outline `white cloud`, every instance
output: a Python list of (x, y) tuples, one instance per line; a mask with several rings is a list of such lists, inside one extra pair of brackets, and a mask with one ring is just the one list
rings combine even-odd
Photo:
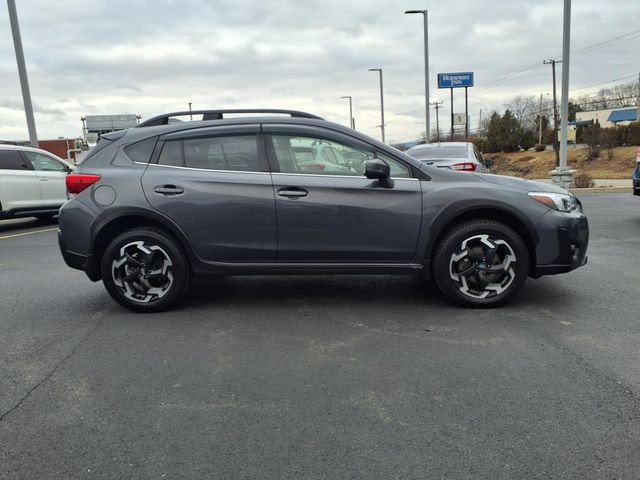
[[(33, 100), (40, 107), (36, 111), (37, 128), (41, 137), (80, 135), (80, 117), (87, 114), (138, 113), (147, 117), (170, 110), (185, 109), (190, 100), (195, 108), (220, 107), (277, 107), (307, 110), (347, 125), (348, 107), (340, 95), (353, 95), (357, 128), (378, 137), (379, 112), (378, 77), (367, 68), (384, 67), (387, 138), (403, 140), (417, 136), (424, 126), (423, 58), (421, 18), (402, 14), (407, 8), (430, 8), (431, 98), (446, 101), (440, 111), (443, 130), (449, 114), (448, 91), (436, 89), (436, 72), (467, 70), (476, 71), (476, 87), (469, 91), (470, 109), (475, 123), (479, 109), (501, 108), (508, 99), (520, 93), (535, 94), (551, 91), (550, 70), (541, 60), (561, 54), (562, 2), (549, 0), (532, 3), (524, 0), (428, 2), (376, 0), (341, 1), (229, 0), (135, 1), (27, 0), (18, 5)], [(576, 49), (638, 29), (640, 4), (630, 1), (605, 10), (596, 0), (574, 1), (572, 45)], [(621, 77), (638, 69), (637, 58), (640, 35), (627, 41), (580, 55), (571, 64), (572, 88)], [(6, 10), (0, 9), (0, 38), (8, 39), (0, 50), (0, 138), (27, 138), (24, 115), (17, 111), (22, 102)], [(456, 92), (456, 112), (464, 108), (461, 92)], [(505, 77), (510, 80), (494, 86), (485, 85)], [(534, 65), (523, 75), (512, 75)]]

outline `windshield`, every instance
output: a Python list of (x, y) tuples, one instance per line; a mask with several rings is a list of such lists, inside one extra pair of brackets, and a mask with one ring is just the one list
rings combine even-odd
[(467, 153), (468, 147), (466, 146), (420, 146), (410, 149), (407, 153), (413, 157), (420, 160), (429, 159), (452, 159), (467, 158)]

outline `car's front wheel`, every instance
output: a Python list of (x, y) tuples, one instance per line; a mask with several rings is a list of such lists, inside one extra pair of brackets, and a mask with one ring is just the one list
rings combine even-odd
[(102, 258), (101, 267), (103, 282), (107, 290), (116, 301), (130, 310), (138, 312), (157, 312), (167, 308), (179, 300), (188, 291), (191, 275), (186, 257), (175, 238), (163, 230), (149, 227), (141, 227), (124, 232), (114, 239), (106, 249)]
[(444, 236), (437, 246), (433, 260), (434, 281), (442, 293), (451, 300), (464, 306), (477, 307), (491, 307), (500, 305), (511, 299), (524, 285), (529, 269), (529, 254), (525, 243), (515, 231), (502, 223), (489, 220), (477, 220), (463, 223), (455, 227)]

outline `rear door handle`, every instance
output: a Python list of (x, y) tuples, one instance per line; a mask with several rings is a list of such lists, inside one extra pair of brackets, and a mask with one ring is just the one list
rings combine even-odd
[(304, 189), (297, 187), (286, 187), (278, 190), (277, 192), (279, 196), (291, 198), (299, 198), (304, 197), (308, 195), (308, 191)]
[(46, 177), (39, 177), (39, 180), (42, 181), (48, 181), (48, 178)]
[(178, 195), (184, 193), (184, 189), (181, 187), (173, 185), (160, 185), (153, 188), (154, 192), (163, 195), (167, 196), (174, 195)]

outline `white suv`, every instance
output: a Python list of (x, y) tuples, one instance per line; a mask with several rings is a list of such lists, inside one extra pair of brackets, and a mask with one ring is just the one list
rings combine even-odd
[(48, 219), (57, 214), (59, 209), (68, 199), (66, 188), (66, 175), (74, 169), (71, 164), (46, 151), (34, 148), (9, 145), (0, 145), (0, 218), (35, 217), (42, 219)]

